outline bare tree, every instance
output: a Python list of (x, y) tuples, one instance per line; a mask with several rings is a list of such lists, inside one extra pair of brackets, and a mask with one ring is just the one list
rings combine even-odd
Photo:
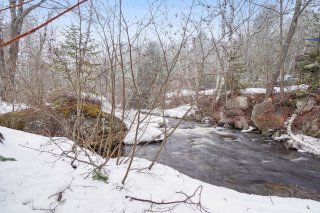
[[(5, 59), (4, 58), (3, 50), (1, 50), (0, 59), (2, 68), (0, 71), (5, 72), (1, 74), (4, 87), (1, 95), (3, 98), (3, 100), (10, 101), (12, 102), (14, 98), (15, 78), (17, 68), (17, 64), (19, 49), (19, 40), (12, 43), (9, 47), (9, 54), (8, 61), (4, 64)], [(10, 16), (11, 20), (10, 27), (10, 37), (13, 38), (21, 34), (22, 27), (24, 20), (29, 13), (38, 7), (46, 1), (42, 0), (41, 1), (26, 8), (24, 8), (24, 0), (9, 0), (10, 8)]]
[[(290, 22), (290, 26), (284, 42), (282, 42), (281, 43), (280, 53), (279, 58), (276, 64), (275, 70), (273, 73), (272, 77), (269, 81), (267, 85), (267, 89), (266, 96), (267, 98), (271, 96), (273, 93), (274, 86), (281, 72), (284, 73), (283, 69), (284, 65), (288, 52), (290, 46), (298, 23), (299, 17), (301, 14), (310, 3), (313, 0), (308, 0), (303, 6), (302, 4), (302, 0), (296, 0), (295, 3), (294, 9), (294, 13)], [(280, 11), (280, 25), (281, 35), (282, 33), (282, 11)], [(282, 3), (279, 4), (282, 5)], [(282, 37), (281, 40), (282, 41)]]

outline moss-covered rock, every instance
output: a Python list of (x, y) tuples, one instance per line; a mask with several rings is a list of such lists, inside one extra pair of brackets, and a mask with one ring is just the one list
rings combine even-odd
[(56, 112), (41, 111), (37, 110), (28, 109), (21, 111), (15, 112), (11, 112), (4, 114), (0, 116), (0, 125), (10, 128), (47, 136), (65, 136), (66, 134), (63, 123), (63, 120), (60, 114)]
[[(80, 125), (76, 128), (74, 128), (77, 116), (77, 106), (72, 102), (62, 102), (58, 105), (56, 104), (52, 107), (40, 110), (29, 109), (17, 112), (10, 112), (0, 116), (0, 125), (6, 127), (51, 137), (66, 137), (75, 140), (80, 145), (90, 149), (104, 156), (109, 156), (116, 147), (122, 142), (126, 129), (125, 124), (115, 117), (108, 113), (102, 112), (101, 107), (99, 104), (84, 102), (80, 104), (81, 113), (80, 114)], [(75, 136), (76, 134), (76, 138), (72, 138)]]

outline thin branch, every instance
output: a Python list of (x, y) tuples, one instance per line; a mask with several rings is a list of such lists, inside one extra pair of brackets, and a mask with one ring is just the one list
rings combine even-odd
[[(182, 192), (177, 192), (177, 194), (181, 194), (185, 196), (186, 198), (181, 200), (173, 201), (166, 202), (162, 200), (163, 201), (155, 201), (148, 199), (143, 199), (129, 196), (125, 196), (125, 198), (129, 198), (131, 200), (137, 201), (150, 203), (153, 205), (174, 205), (170, 208), (171, 207), (167, 207), (171, 209), (171, 210), (177, 206), (183, 203), (186, 204), (193, 205), (200, 209), (201, 213), (203, 211), (207, 213), (209, 213), (209, 211), (207, 211), (205, 207), (202, 206), (201, 201), (201, 195), (203, 187), (202, 185), (201, 185), (197, 187), (197, 188), (193, 193), (192, 195), (187, 195), (186, 193)], [(199, 190), (199, 201), (197, 202), (192, 201), (191, 199), (196, 196), (196, 194)]]

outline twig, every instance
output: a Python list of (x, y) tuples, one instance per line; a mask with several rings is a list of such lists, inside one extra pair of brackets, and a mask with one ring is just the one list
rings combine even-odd
[(69, 184), (62, 190), (56, 193), (49, 196), (48, 198), (50, 198), (56, 195), (58, 195), (57, 200), (59, 202), (61, 202), (63, 194), (68, 188), (69, 190), (74, 179), (74, 177), (73, 177)]
[[(178, 194), (182, 194), (187, 198), (180, 200), (174, 201), (170, 201), (166, 202), (162, 200), (163, 201), (156, 201), (148, 199), (144, 199), (130, 196), (126, 196), (125, 198), (129, 198), (131, 200), (143, 202), (151, 203), (152, 206), (151, 207), (154, 205), (174, 205), (170, 207), (166, 207), (169, 208), (171, 210), (182, 203), (187, 204), (194, 206), (196, 206), (196, 208), (199, 208), (202, 213), (202, 211), (208, 213), (209, 213), (206, 209), (201, 203), (201, 195), (203, 187), (201, 184), (193, 193), (192, 195), (188, 195), (185, 193), (181, 191), (176, 193)], [(192, 198), (195, 197), (195, 196), (198, 191), (199, 191), (199, 201), (197, 202), (192, 201)]]

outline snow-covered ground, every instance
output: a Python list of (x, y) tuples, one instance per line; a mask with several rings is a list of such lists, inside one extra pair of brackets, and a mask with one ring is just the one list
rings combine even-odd
[[(60, 156), (65, 151), (69, 151), (73, 142), (62, 138), (54, 140), (62, 149), (52, 143), (49, 138), (6, 128), (0, 126), (0, 131), (5, 137), (4, 145), (0, 143), (0, 155), (17, 159), (14, 161), (0, 161), (0, 212), (7, 213), (49, 212), (62, 213), (76, 212), (81, 213), (96, 212), (139, 212), (172, 210), (169, 212), (200, 212), (199, 206), (185, 203), (157, 204), (134, 200), (135, 198), (165, 203), (186, 200), (186, 196), (192, 196), (191, 201), (195, 203), (200, 202), (207, 212), (226, 213), (242, 212), (277, 213), (319, 212), (320, 202), (309, 200), (251, 195), (237, 192), (233, 190), (204, 183), (186, 176), (171, 168), (158, 164), (150, 171), (145, 168), (151, 163), (143, 159), (135, 158), (132, 169), (125, 184), (120, 184), (127, 168), (127, 164), (116, 165), (112, 158), (103, 169), (102, 173), (108, 175), (108, 183), (92, 179), (93, 166), (77, 161), (77, 169), (72, 168), (69, 158)], [(104, 161), (98, 156), (89, 152), (91, 160), (97, 164)], [(82, 153), (78, 154), (80, 160), (89, 160)], [(47, 152), (55, 153), (55, 156)]]
[[(175, 96), (180, 97), (184, 96), (183, 97), (195, 95), (196, 93), (195, 91), (183, 89), (183, 90), (171, 92), (166, 93), (166, 98), (170, 98)], [(242, 94), (264, 94), (266, 93), (266, 89), (264, 88), (246, 88), (241, 90)], [(309, 85), (303, 84), (299, 85), (297, 85), (285, 86), (284, 91), (286, 92), (298, 90), (302, 90), (303, 91), (308, 89)], [(213, 95), (214, 93), (214, 89), (206, 89), (208, 90), (203, 90), (199, 91), (199, 94), (202, 95)], [(275, 93), (279, 93), (280, 91), (280, 87), (274, 87), (274, 91)]]
[[(264, 88), (247, 88), (240, 91), (244, 94), (264, 94), (266, 93), (266, 89)], [(285, 92), (292, 91), (294, 91), (299, 90), (304, 91), (308, 89), (309, 85), (301, 84), (302, 85), (298, 85), (286, 86), (284, 89)], [(280, 87), (274, 87), (274, 92), (279, 93), (280, 91)]]

